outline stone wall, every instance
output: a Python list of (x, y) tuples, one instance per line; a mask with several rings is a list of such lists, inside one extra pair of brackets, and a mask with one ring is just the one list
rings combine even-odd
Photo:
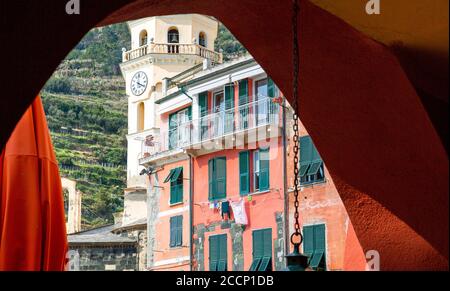
[(70, 262), (68, 268), (69, 271), (102, 271), (109, 270), (114, 271), (137, 270), (138, 266), (137, 250), (135, 245), (118, 245), (116, 246), (105, 246), (101, 247), (95, 246), (89, 246), (71, 247), (69, 251), (69, 256)]
[(140, 227), (136, 229), (132, 229), (124, 231), (116, 234), (121, 235), (119, 236), (135, 239), (137, 240), (136, 255), (137, 253), (137, 262), (138, 266), (137, 270), (142, 271), (147, 270), (147, 234), (146, 225)]
[[(213, 222), (207, 226), (204, 224), (199, 224), (194, 226), (193, 241), (193, 250), (194, 254), (193, 261), (193, 270), (198, 271), (205, 271), (209, 269), (205, 266), (205, 256), (209, 255), (205, 253), (205, 234), (219, 229), (229, 229), (229, 234), (231, 238), (232, 250), (232, 267), (228, 270), (237, 271), (244, 271), (244, 251), (243, 235), (244, 231), (252, 231), (252, 229), (248, 229), (243, 225), (237, 224), (232, 220), (227, 220), (225, 221)], [(275, 270), (283, 270), (285, 266), (284, 249), (284, 217), (282, 212), (275, 212), (275, 218), (277, 226), (273, 231), (276, 231), (276, 239), (273, 240), (273, 261)], [(252, 248), (244, 250), (248, 252), (252, 252)]]

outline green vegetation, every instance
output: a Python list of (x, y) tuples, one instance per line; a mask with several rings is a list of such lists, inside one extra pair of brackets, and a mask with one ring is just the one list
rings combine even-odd
[(225, 61), (227, 61), (240, 56), (247, 54), (247, 50), (245, 48), (232, 34), (224, 25), (220, 23), (219, 25), (218, 36), (215, 43), (215, 50), (218, 51), (222, 50), (223, 56)]
[[(68, 55), (48, 81), (41, 93), (46, 115), (62, 176), (77, 180), (77, 188), (83, 193), (82, 204), (82, 228), (85, 229), (113, 222), (113, 213), (123, 209), (123, 190), (126, 185), (126, 163), (127, 103), (125, 92), (125, 83), (120, 73), (119, 65), (122, 57), (122, 48), (130, 49), (130, 37), (127, 25), (123, 23), (91, 30)], [(222, 47), (225, 60), (244, 54), (245, 49), (224, 26), (220, 24), (216, 47), (218, 51)]]
[(121, 48), (129, 46), (130, 36), (126, 24), (118, 24), (91, 30), (69, 54), (49, 80), (41, 93), (47, 119), (60, 168), (61, 175), (68, 178), (77, 180), (77, 188), (83, 193), (82, 206), (82, 225), (83, 229), (89, 228), (113, 222), (113, 213), (123, 209), (123, 190), (126, 185), (126, 141), (125, 136), (127, 132), (127, 103), (124, 90), (125, 84), (120, 73), (119, 66), (121, 59)]

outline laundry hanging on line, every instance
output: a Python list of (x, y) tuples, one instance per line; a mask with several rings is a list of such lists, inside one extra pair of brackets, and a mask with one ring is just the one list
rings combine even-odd
[(245, 207), (245, 202), (242, 198), (241, 200), (234, 202), (230, 202), (230, 203), (233, 213), (236, 225), (237, 224), (246, 225), (248, 224), (248, 220)]

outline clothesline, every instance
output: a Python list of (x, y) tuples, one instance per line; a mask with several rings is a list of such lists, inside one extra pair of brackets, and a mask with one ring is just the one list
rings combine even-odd
[[(194, 203), (194, 205), (199, 206), (200, 206), (201, 210), (204, 212), (203, 206), (209, 206), (213, 203), (218, 203), (227, 201), (230, 202), (238, 202), (245, 199), (245, 197), (249, 197), (247, 196), (236, 195), (234, 196), (228, 197), (224, 199), (219, 199), (215, 201), (203, 201)], [(265, 196), (263, 200), (262, 200), (256, 205), (253, 207), (258, 207), (264, 204), (268, 198), (270, 194), (276, 194), (275, 193), (275, 192), (269, 192), (271, 193), (257, 194), (255, 195), (263, 195)], [(271, 199), (280, 199), (281, 201), (284, 197), (278, 197), (272, 198), (274, 196), (272, 195), (271, 195)], [(276, 193), (280, 195), (280, 189), (276, 189)], [(240, 198), (236, 200), (233, 200), (237, 198)]]
[[(232, 199), (240, 198), (235, 201), (239, 201), (244, 198), (250, 196), (257, 196), (271, 194), (276, 194), (272, 192), (267, 192), (269, 193), (261, 193), (253, 194), (248, 194), (244, 196), (239, 194), (221, 199), (219, 199), (211, 201), (202, 201), (194, 203), (194, 205), (196, 205), (200, 206), (200, 204), (207, 205), (208, 205), (215, 202), (220, 202), (227, 201), (231, 202), (234, 200)], [(280, 191), (280, 189), (274, 189), (277, 193), (278, 195)], [(267, 197), (266, 195), (265, 200)], [(281, 197), (280, 199), (282, 199)]]

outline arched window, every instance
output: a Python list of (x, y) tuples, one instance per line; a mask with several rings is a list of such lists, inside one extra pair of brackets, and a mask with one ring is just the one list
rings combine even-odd
[(155, 85), (155, 91), (159, 93), (163, 92), (162, 91), (162, 82), (157, 82)]
[(144, 124), (145, 110), (144, 103), (142, 102), (138, 104), (137, 113), (137, 131), (139, 132), (144, 130)]
[(204, 32), (200, 32), (199, 35), (199, 45), (205, 47), (207, 46), (206, 38), (206, 34)]
[(168, 43), (179, 43), (179, 33), (177, 28), (170, 28), (168, 32)]
[(140, 33), (139, 38), (139, 46), (142, 46), (147, 45), (148, 39), (148, 35), (146, 30), (142, 30)]

